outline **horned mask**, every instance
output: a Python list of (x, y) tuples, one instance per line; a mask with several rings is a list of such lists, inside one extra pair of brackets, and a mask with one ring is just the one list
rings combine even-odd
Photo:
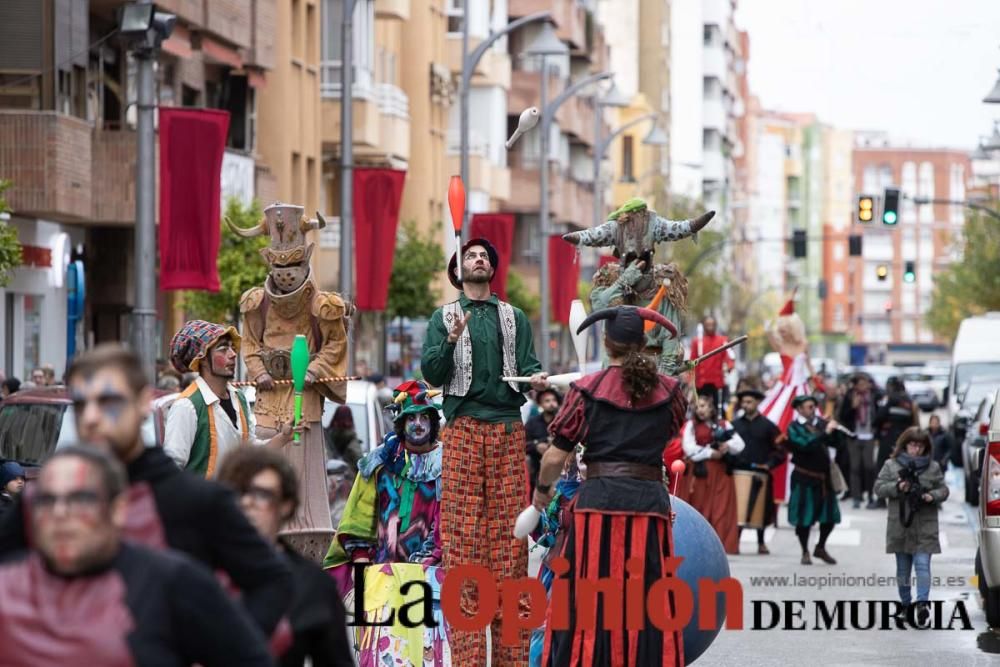
[(306, 243), (305, 234), (312, 230), (322, 229), (327, 225), (324, 217), (317, 211), (317, 220), (309, 220), (303, 216), (303, 207), (278, 202), (264, 209), (264, 218), (254, 227), (247, 229), (238, 227), (226, 217), (225, 222), (234, 233), (246, 238), (269, 234), (271, 238), (271, 246), (261, 249), (261, 254), (270, 267), (270, 277), (274, 287), (281, 292), (290, 293), (301, 287), (309, 276), (310, 270), (310, 260), (314, 247), (313, 243)]
[(648, 208), (642, 199), (632, 199), (612, 214), (606, 222), (594, 228), (565, 234), (562, 238), (575, 245), (595, 247), (614, 247), (616, 256), (626, 263), (652, 253), (656, 243), (678, 241), (695, 235), (714, 217), (715, 211), (710, 211), (694, 219), (674, 221), (663, 218)]

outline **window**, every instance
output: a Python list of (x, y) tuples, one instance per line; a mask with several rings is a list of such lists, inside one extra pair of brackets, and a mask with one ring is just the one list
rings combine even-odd
[(875, 194), (879, 189), (878, 177), (876, 167), (873, 165), (869, 165), (864, 168), (863, 175), (863, 192), (869, 194)]
[(633, 169), (633, 136), (624, 136), (622, 144), (622, 174), (621, 178), (622, 182), (628, 182), (630, 183), (635, 181)]
[[(373, 0), (356, 0), (354, 14), (352, 18), (353, 72), (353, 88), (355, 95), (363, 96), (370, 91), (374, 80), (375, 58), (375, 46), (374, 29), (375, 21)], [(321, 94), (328, 97), (339, 97), (340, 93), (342, 44), (341, 35), (344, 0), (324, 0), (323, 7), (321, 46)]]
[(833, 251), (833, 259), (837, 261), (843, 260), (845, 255), (845, 251), (844, 247), (842, 243), (834, 244)]
[[(925, 161), (921, 163), (919, 167), (918, 184), (918, 192), (919, 196), (929, 198), (934, 198), (935, 194), (934, 171), (933, 163)], [(934, 222), (934, 216), (933, 205), (923, 205), (919, 207), (919, 218), (920, 222)]]
[(27, 464), (42, 464), (55, 449), (66, 406), (58, 404), (14, 404), (4, 406), (0, 412), (0, 457), (15, 460)]
[(844, 280), (844, 275), (841, 273), (836, 273), (833, 277), (833, 290), (835, 294), (840, 294), (844, 292), (845, 281)]

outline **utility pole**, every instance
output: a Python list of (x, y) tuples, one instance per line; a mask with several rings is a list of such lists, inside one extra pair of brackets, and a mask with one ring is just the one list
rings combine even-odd
[(172, 32), (176, 17), (166, 13), (156, 12), (151, 0), (140, 0), (124, 7), (120, 16), (119, 33), (127, 41), (137, 60), (137, 86), (136, 181), (135, 185), (136, 217), (134, 239), (133, 271), (135, 278), (135, 291), (131, 336), (134, 350), (139, 357), (144, 371), (151, 382), (156, 380), (156, 270), (157, 256), (155, 210), (156, 191), (155, 172), (155, 113), (157, 106), (154, 77), (154, 63), (161, 44)]
[[(353, 65), (353, 16), (356, 0), (344, 0), (342, 22), (341, 95), (341, 156), (340, 175), (341, 197), (340, 226), (340, 285), (341, 295), (349, 310), (352, 304), (353, 280), (353, 111), (352, 69)], [(353, 332), (348, 330), (347, 363), (347, 375), (353, 375), (355, 371), (356, 355), (356, 344), (353, 338)], [(353, 316), (349, 320), (350, 328), (354, 328)]]

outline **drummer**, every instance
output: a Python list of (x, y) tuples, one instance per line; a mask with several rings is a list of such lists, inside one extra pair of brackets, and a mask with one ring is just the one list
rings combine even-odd
[[(778, 442), (781, 434), (777, 426), (759, 412), (759, 406), (764, 397), (763, 393), (752, 387), (737, 392), (737, 398), (742, 414), (734, 421), (733, 426), (746, 445), (736, 460), (736, 465), (741, 470), (761, 472), (766, 474), (765, 486), (754, 493), (751, 486), (751, 493), (756, 499), (762, 492), (764, 499), (764, 518), (763, 525), (757, 529), (758, 554), (770, 554), (764, 540), (765, 528), (775, 522), (776, 514), (773, 496), (771, 470), (781, 464), (785, 457), (783, 449)], [(741, 523), (745, 517), (739, 517)], [(748, 504), (753, 505), (752, 499)]]

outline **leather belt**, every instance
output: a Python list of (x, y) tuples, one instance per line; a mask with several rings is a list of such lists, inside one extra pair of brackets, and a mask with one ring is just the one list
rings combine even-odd
[(663, 478), (662, 467), (651, 465), (628, 462), (616, 462), (592, 462), (587, 464), (586, 471), (586, 479), (601, 477), (624, 477), (661, 482)]

